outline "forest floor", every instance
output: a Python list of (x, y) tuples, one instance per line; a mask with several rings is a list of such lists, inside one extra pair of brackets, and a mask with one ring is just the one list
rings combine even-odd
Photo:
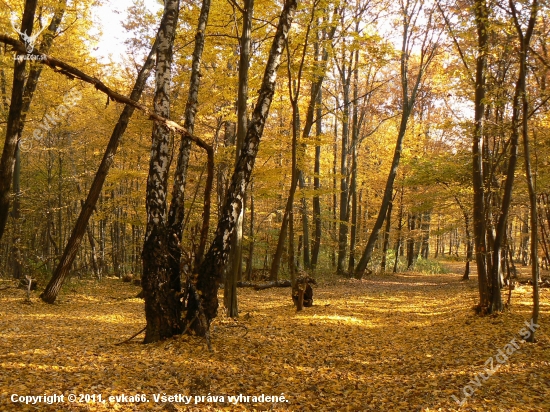
[[(31, 304), (26, 303), (26, 292), (18, 289), (0, 290), (0, 410), (66, 411), (119, 410), (214, 411), (218, 410), (343, 411), (550, 411), (550, 288), (541, 291), (541, 315), (535, 344), (523, 343), (517, 334), (531, 318), (531, 286), (519, 286), (513, 291), (510, 309), (498, 316), (478, 317), (472, 309), (477, 299), (477, 279), (461, 282), (462, 263), (450, 266), (453, 273), (432, 275), (410, 272), (394, 275), (370, 276), (363, 280), (327, 280), (314, 289), (314, 306), (297, 313), (292, 305), (289, 288), (258, 291), (239, 289), (240, 316), (237, 322), (220, 315), (212, 325), (213, 353), (209, 353), (204, 340), (196, 337), (182, 336), (155, 344), (141, 345), (141, 336), (124, 345), (114, 346), (141, 329), (145, 325), (143, 302), (135, 297), (140, 288), (116, 279), (70, 281), (55, 305), (43, 304), (34, 293)], [(31, 405), (11, 402), (14, 396), (64, 395), (64, 402), (50, 405), (41, 402)], [(89, 394), (87, 403), (67, 402), (69, 393), (84, 401)], [(131, 402), (136, 394), (145, 394), (148, 402)], [(0, 280), (0, 289), (14, 282)], [(105, 402), (97, 402), (99, 393)], [(182, 395), (171, 399), (163, 396)]]

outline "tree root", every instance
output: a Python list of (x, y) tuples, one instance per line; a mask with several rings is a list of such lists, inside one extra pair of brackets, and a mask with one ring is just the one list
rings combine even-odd
[(127, 343), (133, 339), (146, 330), (147, 326), (146, 326), (138, 332), (134, 334), (134, 335), (127, 339), (121, 342), (114, 344), (114, 346), (118, 346)]

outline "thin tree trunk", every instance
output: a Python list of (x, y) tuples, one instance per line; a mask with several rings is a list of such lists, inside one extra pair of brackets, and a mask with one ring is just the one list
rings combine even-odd
[(255, 210), (255, 205), (253, 191), (253, 182), (251, 182), (251, 187), (249, 196), (250, 198), (250, 204), (249, 239), (249, 246), (247, 266), (246, 273), (248, 281), (251, 281), (253, 266), (254, 258), (253, 260), (254, 252), (254, 246), (255, 240), (254, 240)]
[[(301, 203), (302, 226), (303, 240), (303, 255), (304, 269), (311, 269), (310, 248), (309, 225), (308, 211), (308, 207), (306, 198), (304, 194), (302, 194)], [(304, 176), (302, 171), (300, 170), (298, 174), (299, 187), (303, 190), (305, 189), (305, 181)]]
[(315, 193), (313, 199), (313, 216), (315, 227), (314, 242), (313, 240), (311, 263), (313, 270), (317, 267), (320, 249), (322, 232), (321, 209), (320, 197), (318, 193), (321, 187), (320, 180), (321, 147), (319, 144), (319, 138), (322, 133), (322, 91), (320, 88), (315, 99), (317, 107), (316, 110), (316, 139), (315, 152), (314, 175), (314, 189)]
[(393, 200), (389, 205), (386, 218), (386, 226), (384, 234), (381, 267), (381, 271), (384, 272), (386, 271), (386, 266), (387, 252), (389, 244), (390, 237), (391, 221), (391, 217), (393, 205)]
[[(528, 134), (528, 128), (529, 106), (526, 88), (527, 70), (527, 55), (531, 38), (533, 33), (537, 18), (538, 6), (538, 0), (533, 0), (531, 6), (530, 17), (525, 35), (524, 35), (516, 12), (515, 5), (513, 0), (509, 0), (510, 7), (512, 11), (515, 26), (521, 44), (520, 55), (520, 74), (519, 81), (521, 88), (520, 92), (521, 96), (521, 132), (523, 144), (525, 162), (525, 171), (528, 188), (530, 205), (531, 249), (532, 280), (533, 286), (533, 300), (532, 323), (537, 324), (540, 310), (539, 293), (539, 284), (540, 278), (539, 274), (538, 251), (538, 222), (537, 199), (535, 184), (531, 167), (531, 161)], [(535, 342), (535, 330), (534, 329), (527, 339), (530, 342)]]
[[(237, 131), (235, 161), (235, 165), (239, 158), (243, 143), (246, 136), (248, 116), (247, 111), (249, 66), (250, 62), (251, 36), (251, 31), (253, 14), (254, 0), (245, 0), (243, 11), (243, 27), (240, 44), (239, 75), (238, 97), (237, 104)], [(229, 261), (230, 263), (225, 282), (224, 299), (228, 317), (238, 317), (237, 287), (236, 286), (237, 282), (240, 277), (242, 268), (242, 237), (244, 214), (245, 207), (242, 207), (236, 222), (236, 229), (233, 234), (232, 239), (232, 243)]]
[(398, 222), (398, 226), (397, 230), (398, 232), (397, 236), (398, 236), (395, 249), (395, 260), (393, 269), (393, 273), (397, 272), (398, 265), (400, 252), (402, 247), (402, 234), (403, 222), (404, 206), (403, 202), (404, 194), (404, 187), (402, 184), (401, 188), (399, 213)]
[(348, 165), (349, 143), (349, 116), (351, 69), (351, 63), (347, 71), (344, 66), (341, 71), (341, 77), (343, 88), (343, 113), (340, 160), (340, 191), (339, 214), (338, 252), (337, 267), (337, 274), (344, 274), (344, 269), (347, 247), (349, 211), (349, 176)]
[(414, 11), (409, 10), (410, 4), (409, 3), (402, 9), (403, 15), (403, 23), (401, 61), (401, 67), (402, 111), (399, 129), (392, 162), (386, 184), (382, 201), (377, 218), (368, 240), (363, 254), (355, 270), (354, 276), (359, 279), (363, 276), (371, 259), (378, 236), (386, 216), (393, 191), (394, 182), (396, 177), (403, 148), (403, 144), (409, 118), (413, 111), (419, 87), (424, 76), (424, 72), (434, 56), (436, 48), (435, 43), (428, 48), (422, 47), (420, 59), (420, 65), (410, 91), (409, 88), (409, 59), (411, 54), (410, 45), (410, 38), (413, 34), (414, 27), (410, 27), (411, 18)]
[(243, 205), (244, 195), (253, 170), (258, 148), (275, 90), (275, 84), (277, 72), (285, 45), (289, 28), (297, 6), (296, 0), (287, 0), (281, 14), (267, 63), (257, 102), (249, 124), (243, 146), (246, 150), (241, 151), (239, 160), (234, 170), (214, 239), (198, 271), (198, 277), (194, 280), (188, 297), (185, 324), (201, 336), (209, 337), (209, 324), (216, 317), (218, 305), (217, 293), (231, 245), (230, 239), (236, 225), (236, 219)]
[(348, 273), (352, 274), (355, 267), (355, 251), (357, 240), (357, 180), (358, 176), (357, 165), (357, 156), (359, 141), (359, 128), (358, 105), (358, 69), (359, 51), (355, 50), (355, 66), (353, 72), (353, 92), (352, 115), (351, 163), (351, 176), (350, 189), (351, 205), (349, 205), (351, 209), (350, 236), (350, 252), (348, 266)]

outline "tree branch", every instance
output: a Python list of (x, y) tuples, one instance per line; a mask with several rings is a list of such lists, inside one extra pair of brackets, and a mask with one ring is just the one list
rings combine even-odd
[[(171, 130), (194, 142), (198, 146), (208, 151), (211, 146), (198, 137), (191, 134), (183, 127), (177, 123), (156, 114), (147, 107), (134, 101), (127, 97), (111, 89), (100, 80), (94, 77), (88, 75), (77, 68), (53, 57), (34, 50), (30, 55), (37, 57), (37, 62), (41, 63), (66, 76), (71, 79), (78, 79), (92, 85), (98, 90), (107, 95), (111, 100), (131, 106), (145, 113), (152, 120), (156, 121)], [(23, 43), (4, 34), (0, 34), (0, 43), (12, 46), (14, 51), (25, 54), (27, 54), (25, 46)]]

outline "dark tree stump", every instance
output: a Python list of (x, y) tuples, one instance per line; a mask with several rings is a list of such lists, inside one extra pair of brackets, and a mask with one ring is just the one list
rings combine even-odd
[(313, 290), (311, 284), (316, 285), (316, 281), (312, 278), (305, 274), (298, 276), (292, 289), (292, 298), (295, 305), (298, 311), (300, 311), (305, 307), (311, 307), (313, 304)]

